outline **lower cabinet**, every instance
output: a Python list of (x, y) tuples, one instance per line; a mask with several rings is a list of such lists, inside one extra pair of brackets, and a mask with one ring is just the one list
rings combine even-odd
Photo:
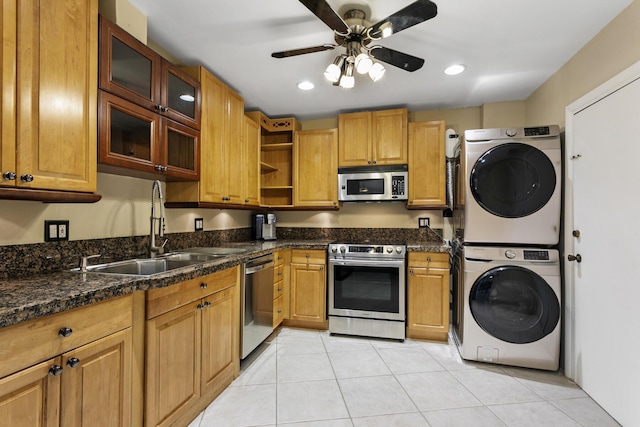
[[(131, 296), (126, 296), (62, 313), (26, 322), (0, 330), (0, 340), (3, 344), (0, 355), (0, 424), (14, 427), (55, 426), (127, 427), (131, 425), (131, 381), (132, 377)], [(18, 368), (5, 377), (6, 371)]]
[(239, 298), (238, 294), (239, 266), (164, 288), (147, 291), (146, 351), (145, 426), (186, 425), (214, 399), (239, 373)]
[(449, 253), (409, 252), (408, 259), (407, 304), (407, 326), (406, 333), (407, 337), (412, 338), (447, 341), (449, 328), (449, 305), (450, 301), (449, 280)]
[(328, 325), (326, 313), (326, 255), (324, 250), (291, 250), (290, 279), (290, 313), (287, 325), (313, 328), (318, 329), (327, 329)]

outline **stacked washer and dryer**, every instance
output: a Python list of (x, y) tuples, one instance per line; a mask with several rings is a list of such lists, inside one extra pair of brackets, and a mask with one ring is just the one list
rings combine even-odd
[(459, 232), (463, 244), (455, 250), (454, 271), (453, 333), (463, 359), (557, 371), (559, 364), (561, 321), (561, 276), (558, 247), (561, 219), (562, 160), (559, 127), (554, 125), (538, 127), (470, 130), (464, 133), (464, 148), (461, 161), (465, 187), (463, 220), (464, 229)]

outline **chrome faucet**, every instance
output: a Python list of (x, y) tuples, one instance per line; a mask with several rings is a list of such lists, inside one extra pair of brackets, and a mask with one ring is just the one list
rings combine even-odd
[[(165, 221), (163, 207), (163, 198), (160, 180), (154, 180), (152, 188), (151, 205), (150, 228), (149, 258), (154, 258), (158, 254), (162, 254), (164, 251), (164, 247), (169, 239), (165, 239), (161, 246), (156, 246), (156, 223), (157, 221), (159, 230), (158, 235), (161, 239), (164, 238), (165, 225)], [(156, 195), (156, 191), (158, 195), (159, 205), (159, 216), (156, 217), (155, 203)]]

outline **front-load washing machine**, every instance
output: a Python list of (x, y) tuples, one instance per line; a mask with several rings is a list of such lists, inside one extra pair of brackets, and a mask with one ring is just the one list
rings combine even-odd
[(557, 370), (559, 366), (561, 323), (561, 277), (558, 251), (554, 249), (523, 247), (493, 247), (463, 246), (462, 278), (458, 284), (462, 289), (453, 290), (459, 301), (454, 302), (461, 310), (461, 318), (453, 331), (462, 359), (548, 370)]
[(466, 244), (482, 244), (557, 245), (559, 240), (562, 170), (561, 142), (558, 125), (537, 127), (467, 130), (464, 135), (465, 151), (465, 185), (464, 240)]

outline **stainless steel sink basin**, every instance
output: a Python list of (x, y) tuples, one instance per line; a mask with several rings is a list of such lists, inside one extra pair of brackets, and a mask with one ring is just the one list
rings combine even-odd
[(248, 250), (243, 248), (219, 247), (196, 247), (182, 250), (186, 253), (200, 254), (204, 254), (220, 256), (226, 256), (245, 252)]
[[(220, 258), (221, 255), (209, 254), (180, 252), (163, 255), (154, 258), (134, 259), (102, 264), (90, 266), (86, 267), (86, 272), (91, 273), (143, 276), (149, 276), (160, 273), (179, 268), (202, 263)], [(71, 270), (75, 272), (83, 272), (78, 268)]]

